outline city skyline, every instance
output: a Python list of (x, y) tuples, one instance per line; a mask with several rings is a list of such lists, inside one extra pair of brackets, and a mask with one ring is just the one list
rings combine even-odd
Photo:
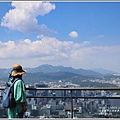
[(120, 2), (53, 2), (44, 2), (40, 1), (30, 2), (21, 1), (21, 2), (14, 1), (10, 2), (0, 2), (0, 8), (3, 8), (0, 12), (0, 58), (1, 68), (10, 68), (13, 64), (18, 63), (23, 65), (23, 67), (36, 67), (43, 64), (59, 65), (68, 66), (75, 68), (91, 69), (96, 68), (102, 68), (120, 73), (120, 66), (119, 62), (120, 58), (120, 41), (119, 43), (120, 35), (120, 22), (119, 24), (120, 18)]

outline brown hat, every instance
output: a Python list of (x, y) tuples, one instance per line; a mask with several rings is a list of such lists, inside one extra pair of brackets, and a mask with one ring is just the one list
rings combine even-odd
[(17, 64), (16, 64), (12, 66), (13, 70), (12, 71), (11, 76), (15, 76), (25, 74), (26, 72), (26, 70), (23, 70), (21, 65)]

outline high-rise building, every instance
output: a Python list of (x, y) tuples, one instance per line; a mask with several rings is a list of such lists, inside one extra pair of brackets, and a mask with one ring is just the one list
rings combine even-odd
[[(109, 99), (110, 105), (112, 107), (120, 107), (120, 100), (118, 99)], [(115, 96), (111, 96), (114, 97), (120, 97), (120, 95), (113, 95)]]

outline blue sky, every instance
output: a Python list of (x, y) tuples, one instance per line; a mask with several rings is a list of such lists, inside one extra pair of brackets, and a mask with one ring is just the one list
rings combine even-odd
[(13, 64), (18, 63), (26, 67), (36, 67), (42, 64), (61, 65), (65, 66), (69, 66), (75, 68), (91, 69), (96, 68), (102, 68), (115, 71), (120, 73), (120, 63), (119, 65), (120, 57), (120, 6), (120, 2), (43, 2), (39, 1), (33, 2), (14, 2), (0, 2), (0, 9), (1, 7), (0, 14), (0, 58), (1, 68), (10, 68)]

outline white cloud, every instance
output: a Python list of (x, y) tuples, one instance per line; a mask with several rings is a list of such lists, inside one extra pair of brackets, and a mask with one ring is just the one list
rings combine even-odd
[(69, 36), (73, 38), (77, 38), (78, 37), (78, 33), (75, 31), (73, 31), (69, 33)]
[[(14, 42), (16, 41), (11, 41), (0, 43), (0, 50), (1, 48), (0, 58), (19, 58), (39, 56), (39, 57), (46, 56), (51, 56), (58, 55), (62, 57), (67, 56), (65, 57), (69, 56), (69, 51), (76, 49), (80, 49), (79, 48), (84, 46), (85, 44), (86, 46), (86, 42), (85, 42), (82, 44), (76, 44), (72, 42), (68, 42), (64, 41), (64, 42), (58, 40), (55, 38), (46, 37), (42, 38), (42, 40), (30, 41), (32, 40), (26, 39), (22, 41)], [(15, 54), (16, 53), (18, 54)]]
[(12, 2), (12, 4), (11, 4), (14, 8), (8, 11), (5, 15), (2, 20), (1, 25), (5, 27), (8, 27), (9, 29), (16, 30), (20, 31), (24, 33), (32, 33), (34, 32), (39, 33), (42, 29), (43, 33), (45, 31), (47, 27), (43, 25), (38, 25), (38, 23), (37, 16), (42, 15), (40, 16), (44, 16), (44, 15), (49, 13), (50, 11), (55, 9), (55, 5), (50, 3), (51, 2), (34, 1), (36, 2)]
[(50, 36), (54, 33), (56, 32), (49, 29), (48, 28), (45, 24), (41, 24), (39, 27), (39, 32), (37, 38), (42, 38), (48, 36)]
[(24, 66), (31, 67), (37, 66), (41, 64), (49, 64), (58, 65), (71, 66), (77, 68), (84, 68), (86, 69), (91, 68), (102, 67), (107, 69), (116, 70), (120, 70), (119, 59), (120, 61), (120, 46), (102, 46), (96, 47), (98, 46), (90, 47), (89, 47), (86, 45), (90, 43), (87, 41), (84, 42), (80, 44), (69, 41), (60, 41), (57, 39), (55, 38), (45, 37), (40, 40), (32, 41), (30, 39), (26, 39), (22, 41), (16, 41), (0, 42), (0, 62), (2, 66), (5, 66), (9, 64), (11, 66), (10, 64), (18, 63), (18, 62), (23, 64)]
[(95, 39), (102, 38), (106, 37), (104, 36), (106, 35), (101, 35), (103, 34), (96, 36)]
[(97, 38), (103, 38), (105, 36), (103, 35), (98, 35)]

